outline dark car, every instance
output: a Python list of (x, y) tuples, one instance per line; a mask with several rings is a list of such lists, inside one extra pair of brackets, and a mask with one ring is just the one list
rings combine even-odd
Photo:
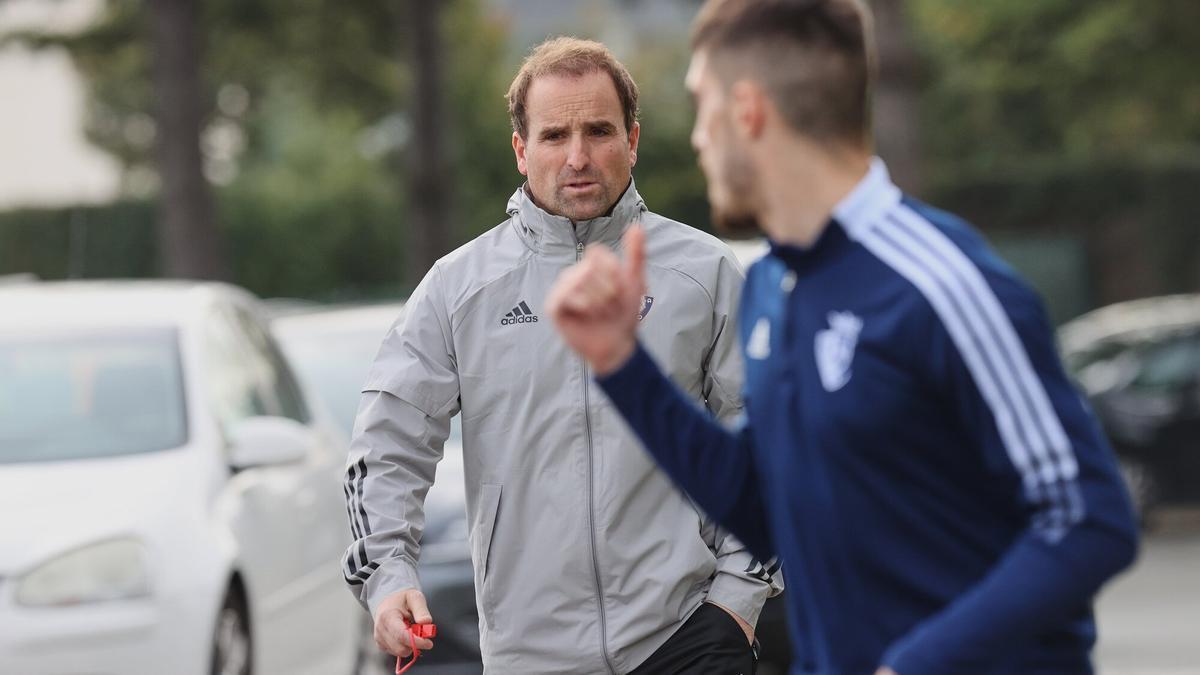
[(1090, 401), (1113, 446), (1137, 508), (1146, 520), (1158, 506), (1200, 503), (1200, 294), (1159, 297), (1116, 304), (1091, 312), (1062, 326), (1059, 335), (1064, 361)]

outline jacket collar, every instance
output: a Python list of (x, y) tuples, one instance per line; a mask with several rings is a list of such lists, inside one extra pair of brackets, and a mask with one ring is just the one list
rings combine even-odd
[(626, 228), (638, 220), (646, 208), (631, 179), (627, 188), (608, 214), (588, 220), (574, 222), (565, 217), (550, 214), (535, 204), (527, 191), (527, 184), (520, 187), (508, 201), (507, 210), (519, 235), (533, 251), (543, 254), (576, 253), (579, 244), (602, 243), (616, 249)]
[(902, 199), (901, 191), (892, 181), (886, 165), (880, 157), (873, 157), (868, 172), (859, 182), (834, 208), (832, 214), (832, 219), (846, 229), (851, 236), (855, 236), (874, 225), (882, 214), (897, 204)]
[(798, 270), (806, 267), (843, 249), (845, 243), (858, 237), (877, 224), (881, 216), (900, 201), (903, 195), (900, 190), (891, 180), (887, 167), (881, 158), (874, 157), (865, 176), (834, 206), (828, 223), (812, 245), (804, 247), (769, 241), (771, 254), (781, 259), (791, 267)]

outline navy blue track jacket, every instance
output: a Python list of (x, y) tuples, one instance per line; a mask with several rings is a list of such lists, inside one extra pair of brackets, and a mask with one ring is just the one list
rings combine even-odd
[(1133, 561), (1138, 541), (1135, 520), (1112, 455), (1087, 405), (1064, 374), (1041, 302), (965, 223), (902, 195), (877, 158), (867, 175), (840, 204), (815, 244), (805, 249), (777, 245), (748, 271), (738, 326), (746, 362), (746, 423), (734, 432), (719, 426), (675, 388), (640, 347), (631, 360), (599, 383), (662, 466), (709, 514), (764, 559), (778, 553), (783, 562), (794, 655), (793, 673), (869, 674), (886, 664), (901, 674), (1092, 673), (1089, 653), (1096, 638), (1091, 603), (1101, 584)]

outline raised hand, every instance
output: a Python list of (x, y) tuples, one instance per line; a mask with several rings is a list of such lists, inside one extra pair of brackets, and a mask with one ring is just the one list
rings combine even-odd
[(581, 261), (561, 275), (549, 292), (545, 307), (567, 344), (584, 358), (595, 373), (604, 375), (618, 368), (632, 355), (636, 345), (637, 318), (645, 288), (645, 232), (639, 224), (630, 227), (623, 237), (624, 262), (605, 246), (595, 245), (588, 247)]

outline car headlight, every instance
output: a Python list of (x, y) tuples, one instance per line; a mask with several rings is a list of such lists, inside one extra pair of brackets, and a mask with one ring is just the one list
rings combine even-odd
[(133, 539), (115, 539), (87, 546), (67, 553), (42, 565), (19, 579), (16, 590), (16, 602), (26, 606), (63, 606), (147, 596), (151, 592), (144, 548), (141, 542)]

